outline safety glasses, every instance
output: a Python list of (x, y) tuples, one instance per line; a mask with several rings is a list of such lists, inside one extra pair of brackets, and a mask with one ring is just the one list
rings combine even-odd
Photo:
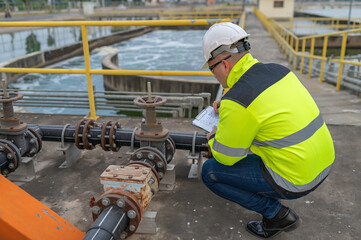
[(219, 61), (211, 66), (209, 66), (209, 70), (213, 73), (214, 68), (223, 61), (228, 59), (232, 56), (230, 55), (225, 58)]

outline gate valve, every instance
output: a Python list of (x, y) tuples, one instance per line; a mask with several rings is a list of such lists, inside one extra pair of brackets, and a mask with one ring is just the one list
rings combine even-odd
[(23, 98), (23, 95), (19, 93), (13, 93), (15, 92), (8, 93), (6, 89), (6, 81), (2, 79), (3, 88), (3, 92), (0, 96), (1, 97), (0, 102), (2, 103), (3, 107), (3, 115), (0, 119), (0, 123), (1, 133), (4, 134), (15, 132), (16, 133), (25, 130), (28, 126), (24, 123), (20, 123), (18, 118), (14, 116), (13, 102), (19, 100)]
[(151, 96), (151, 85), (148, 81), (148, 95), (138, 97), (134, 100), (134, 104), (140, 107), (145, 108), (145, 121), (142, 122), (140, 129), (136, 131), (136, 138), (140, 140), (149, 141), (153, 140), (159, 141), (163, 141), (167, 139), (168, 135), (168, 130), (163, 128), (161, 123), (156, 121), (156, 114), (155, 107), (160, 106), (166, 103), (166, 98), (161, 96)]

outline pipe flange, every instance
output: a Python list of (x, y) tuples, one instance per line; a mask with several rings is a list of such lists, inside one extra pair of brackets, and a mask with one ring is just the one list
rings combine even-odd
[(158, 183), (160, 182), (159, 174), (158, 173), (154, 167), (150, 164), (146, 162), (142, 161), (132, 161), (125, 165), (127, 166), (132, 165), (132, 166), (136, 165), (143, 166), (147, 167), (151, 169), (153, 174), (154, 174)]
[(4, 139), (0, 139), (0, 144), (1, 148), (5, 155), (7, 160), (7, 164), (6, 167), (2, 167), (1, 169), (1, 173), (4, 175), (8, 175), (8, 173), (15, 171), (16, 168), (18, 167), (21, 157), (19, 149), (13, 143), (9, 141)]
[(30, 150), (26, 153), (24, 155), (28, 157), (32, 157), (37, 153), (40, 151), (40, 146), (38, 138), (32, 133), (34, 132), (28, 131), (27, 134), (26, 138), (28, 139), (29, 149)]
[(115, 152), (119, 151), (119, 150), (121, 146), (120, 144), (116, 144), (115, 140), (116, 136), (116, 131), (121, 128), (121, 126), (119, 122), (115, 122), (109, 121), (107, 122), (102, 124), (101, 129), (102, 127), (101, 138), (101, 145), (102, 149), (106, 151), (110, 151), (110, 150)]
[(74, 136), (75, 144), (79, 149), (85, 149), (84, 146), (82, 139), (82, 135), (83, 129), (87, 120), (82, 120), (76, 125), (75, 130)]
[(37, 153), (38, 152), (42, 149), (42, 139), (38, 132), (31, 128), (28, 128), (28, 132), (29, 131), (36, 137), (38, 144), (38, 149)]
[(140, 107), (145, 108), (160, 106), (166, 103), (167, 99), (165, 97), (159, 96), (152, 96), (150, 100), (146, 94), (145, 96), (141, 96), (134, 99), (134, 104)]
[[(107, 206), (112, 205), (116, 205), (124, 209), (127, 213), (129, 220), (129, 224), (125, 231), (128, 236), (132, 235), (137, 229), (142, 218), (143, 211), (137, 199), (134, 195), (129, 192), (118, 189), (116, 190), (110, 190), (101, 195), (98, 201), (94, 203), (92, 207), (96, 207), (100, 209), (100, 211), (92, 211), (93, 220), (95, 221), (100, 214)], [(130, 230), (129, 226), (134, 226)], [(101, 200), (106, 199), (106, 202)]]
[(109, 134), (109, 141), (110, 149), (114, 152), (118, 152), (121, 146), (120, 144), (116, 144), (115, 140), (116, 136), (116, 133), (117, 129), (121, 129), (121, 125), (119, 121), (118, 123), (117, 121), (112, 123)]
[(162, 179), (167, 169), (167, 162), (163, 153), (157, 149), (153, 147), (142, 147), (138, 149), (130, 156), (130, 160), (137, 161), (149, 161), (153, 162), (158, 173), (160, 179)]
[(109, 138), (109, 134), (112, 123), (112, 121), (108, 121), (108, 122), (102, 124), (101, 129), (102, 129), (101, 134), (101, 146), (104, 151), (110, 151)]
[(85, 126), (84, 124), (82, 135), (83, 145), (85, 149), (90, 150), (94, 149), (96, 147), (91, 143), (89, 141), (89, 136), (90, 138), (89, 131), (90, 129), (96, 127), (97, 125), (94, 120), (88, 120), (87, 122), (86, 120)]
[(172, 160), (174, 156), (175, 152), (175, 144), (174, 140), (170, 137), (168, 137), (165, 143), (166, 155), (166, 159), (167, 163), (170, 163)]

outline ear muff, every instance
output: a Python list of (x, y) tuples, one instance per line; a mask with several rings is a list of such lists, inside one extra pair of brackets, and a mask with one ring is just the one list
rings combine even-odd
[(236, 47), (239, 53), (246, 51), (251, 49), (251, 46), (249, 42), (248, 41), (244, 41), (243, 44), (240, 45)]
[(246, 50), (250, 50), (251, 48), (251, 46), (249, 42), (248, 41), (244, 41), (243, 46), (245, 49)]

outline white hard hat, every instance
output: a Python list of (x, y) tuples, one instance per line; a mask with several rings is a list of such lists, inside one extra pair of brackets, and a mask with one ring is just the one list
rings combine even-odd
[[(205, 62), (201, 69), (207, 68), (208, 64), (207, 62), (211, 59), (215, 57), (222, 52), (230, 50), (231, 45), (237, 42), (242, 39), (247, 38), (249, 35), (239, 26), (230, 22), (225, 22), (212, 25), (205, 34), (203, 38), (203, 55)], [(216, 53), (211, 53), (216, 49), (221, 46), (225, 46)], [(234, 51), (229, 51), (232, 52)]]

